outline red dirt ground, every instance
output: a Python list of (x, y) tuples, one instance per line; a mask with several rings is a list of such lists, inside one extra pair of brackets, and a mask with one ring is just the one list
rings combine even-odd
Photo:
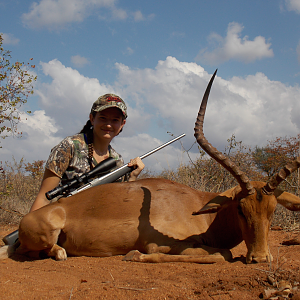
[[(245, 265), (246, 248), (243, 242), (232, 250), (235, 261), (208, 265), (203, 265), (192, 263), (173, 263), (151, 264), (127, 262), (122, 261), (122, 256), (105, 258), (85, 257), (68, 257), (67, 261), (57, 262), (53, 259), (31, 260), (22, 256), (16, 256), (12, 259), (0, 260), (0, 275), (1, 299), (56, 299), (60, 300), (93, 299), (122, 299), (126, 300), (143, 299), (175, 299), (179, 300), (188, 299), (212, 299), (217, 300), (236, 299), (287, 299), (300, 300), (300, 245), (282, 246), (281, 242), (299, 236), (299, 232), (288, 232), (271, 230), (269, 237), (269, 246), (274, 259), (272, 263)], [(0, 227), (0, 238), (13, 231), (16, 227), (4, 225)], [(274, 279), (274, 286), (270, 285), (270, 276)], [(283, 283), (283, 292), (278, 286)]]

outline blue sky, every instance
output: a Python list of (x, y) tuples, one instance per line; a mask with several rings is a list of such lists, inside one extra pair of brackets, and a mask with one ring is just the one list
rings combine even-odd
[[(214, 70), (219, 68), (208, 105), (204, 128), (207, 137), (219, 150), (223, 151), (231, 135), (235, 133), (236, 139), (252, 147), (265, 145), (267, 141), (279, 136), (296, 136), (300, 131), (300, 90), (299, 86), (300, 70), (300, 0), (206, 1), (190, 0), (186, 1), (172, 0), (157, 1), (73, 0), (48, 0), (34, 1), (0, 0), (0, 30), (4, 38), (4, 48), (11, 51), (12, 60), (28, 61), (31, 57), (36, 65), (38, 80), (35, 85), (35, 92), (24, 109), (32, 109), (32, 114), (28, 116), (24, 114), (19, 127), (24, 133), (21, 139), (10, 137), (2, 141), (1, 161), (11, 160), (12, 154), (17, 160), (23, 157), (29, 162), (39, 159), (47, 160), (50, 149), (66, 136), (77, 133), (87, 120), (91, 105), (100, 95), (110, 92), (120, 95), (128, 105), (129, 118), (122, 134), (114, 140), (113, 147), (124, 156), (125, 162), (136, 155), (141, 155), (171, 138), (168, 131), (176, 136), (186, 132), (181, 144), (187, 149), (194, 143), (193, 128), (200, 102), (206, 86)], [(176, 167), (187, 159), (178, 142), (144, 160), (147, 168), (153, 171)], [(195, 145), (189, 152), (194, 159), (198, 151)]]

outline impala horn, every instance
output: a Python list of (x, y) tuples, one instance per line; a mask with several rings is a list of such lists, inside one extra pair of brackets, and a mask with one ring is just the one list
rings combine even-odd
[(203, 124), (206, 107), (211, 87), (217, 72), (217, 69), (211, 78), (207, 87), (202, 100), (195, 125), (195, 133), (194, 135), (198, 143), (204, 151), (231, 173), (238, 182), (241, 187), (243, 192), (249, 195), (255, 193), (255, 190), (251, 184), (250, 180), (248, 178), (245, 173), (240, 170), (237, 165), (232, 162), (229, 158), (224, 155), (209, 143), (204, 136), (203, 129)]
[(267, 194), (268, 195), (273, 194), (275, 190), (281, 182), (287, 178), (290, 174), (297, 170), (300, 166), (300, 156), (298, 156), (294, 161), (288, 164), (284, 167), (276, 174), (272, 177), (270, 179), (267, 183), (262, 189), (263, 193)]

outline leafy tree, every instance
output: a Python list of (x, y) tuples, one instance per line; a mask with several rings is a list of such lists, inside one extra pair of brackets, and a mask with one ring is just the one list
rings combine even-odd
[[(35, 65), (30, 65), (30, 63), (19, 62), (11, 63), (11, 58), (10, 51), (6, 50), (2, 47), (3, 39), (2, 35), (0, 33), (0, 137), (3, 139), (10, 135), (21, 135), (22, 133), (17, 131), (17, 125), (20, 120), (20, 107), (26, 103), (29, 95), (33, 94), (33, 82), (38, 78), (30, 73), (31, 69), (35, 68)], [(26, 112), (30, 114), (30, 111)]]
[[(25, 163), (25, 171), (30, 173), (31, 177), (35, 179), (38, 179), (38, 177), (41, 181), (44, 171), (44, 165), (45, 161), (41, 160), (37, 160), (32, 163)], [(0, 170), (1, 172), (1, 168)]]
[(299, 155), (299, 151), (300, 133), (296, 136), (292, 137), (278, 137), (273, 140), (268, 142), (267, 146), (263, 147), (256, 147), (253, 153), (253, 157), (258, 168), (267, 174), (268, 178), (272, 176), (276, 173), (289, 162), (295, 159)]
[(253, 153), (253, 157), (258, 168), (264, 172), (267, 176), (268, 178), (270, 177), (276, 172), (277, 166), (273, 165), (272, 162), (275, 158), (275, 156), (271, 149), (268, 147), (260, 147), (256, 146), (254, 151)]

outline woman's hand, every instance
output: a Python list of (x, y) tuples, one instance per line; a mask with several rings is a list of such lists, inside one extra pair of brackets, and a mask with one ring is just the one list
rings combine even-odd
[(135, 159), (131, 159), (129, 163), (128, 164), (129, 167), (133, 167), (134, 169), (130, 174), (129, 181), (135, 181), (140, 173), (144, 168), (145, 166), (140, 157), (136, 157)]

